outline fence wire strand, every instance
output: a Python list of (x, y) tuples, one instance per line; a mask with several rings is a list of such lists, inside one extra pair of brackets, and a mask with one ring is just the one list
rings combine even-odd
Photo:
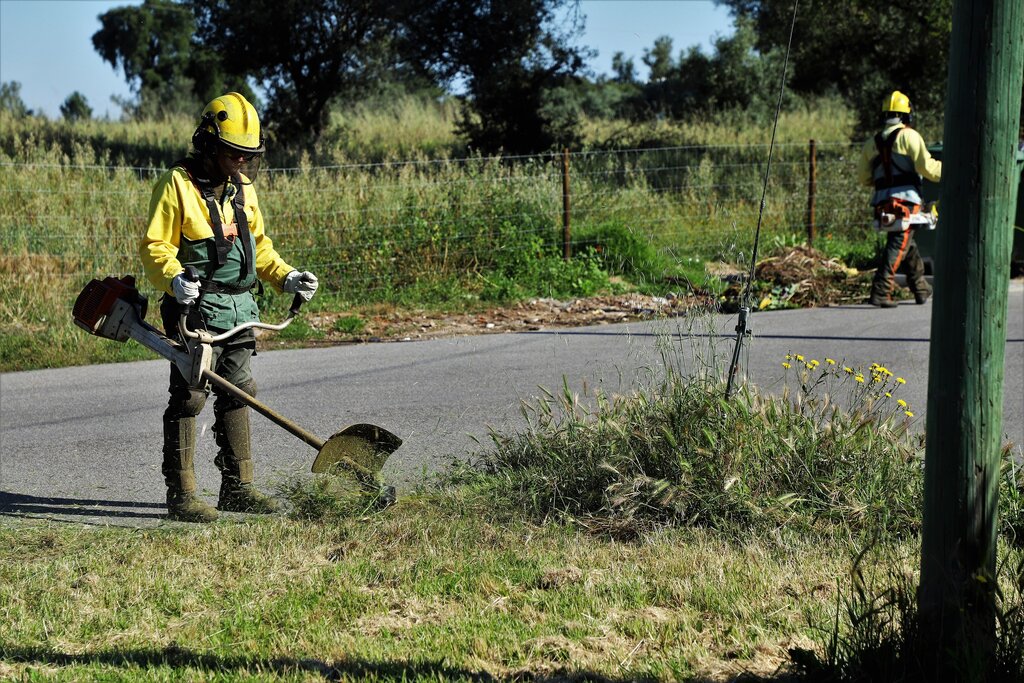
[[(563, 235), (562, 154), (522, 157), (412, 160), (382, 163), (263, 169), (256, 186), (268, 233), (283, 257), (301, 268), (324, 273), (325, 285), (349, 288), (356, 279), (362, 294), (389, 291), (417, 278), (417, 269), (445, 264), (473, 264), (484, 258), (506, 258), (515, 254), (501, 241), (513, 234), (539, 246), (560, 244)], [(735, 249), (759, 209), (749, 198), (763, 176), (765, 143), (578, 152), (568, 154), (571, 184), (571, 251), (581, 254), (599, 246), (611, 224), (645, 239), (653, 248), (675, 259), (743, 259)], [(146, 223), (152, 185), (163, 168), (2, 161), (0, 165), (0, 253), (16, 259), (20, 253), (52, 263), (54, 277), (80, 282), (107, 274), (141, 270), (136, 251)], [(867, 226), (862, 190), (856, 186), (855, 147), (847, 142), (817, 142), (816, 216), (818, 233), (862, 239)], [(807, 235), (807, 144), (778, 144), (767, 191), (773, 199), (762, 217), (766, 234), (786, 243), (799, 240)], [(409, 270), (403, 277), (393, 275), (402, 268)]]

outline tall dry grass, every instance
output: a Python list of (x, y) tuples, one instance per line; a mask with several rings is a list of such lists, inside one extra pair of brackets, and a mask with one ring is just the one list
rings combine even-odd
[[(571, 230), (574, 251), (581, 256), (600, 254), (599, 260), (561, 266), (563, 219), (562, 159), (560, 153), (523, 158), (454, 157), (458, 144), (452, 133), (455, 107), (406, 99), (379, 113), (357, 107), (337, 115), (314, 159), (287, 160), (271, 151), (256, 183), (269, 232), (284, 257), (293, 265), (319, 273), (325, 286), (312, 307), (346, 307), (358, 302), (414, 303), (427, 306), (522, 295), (582, 295), (597, 285), (595, 269), (625, 263), (637, 250), (609, 254), (608, 246), (644, 242), (663, 256), (656, 270), (639, 274), (648, 290), (707, 260), (749, 260), (767, 166), (769, 130), (755, 122), (742, 127), (736, 113), (702, 121), (655, 124), (649, 136), (639, 126), (619, 142), (638, 144), (660, 139), (661, 145), (602, 150), (616, 135), (595, 123), (588, 148), (570, 156)], [(5, 303), (0, 310), (0, 369), (9, 370), (88, 362), (97, 344), (72, 327), (68, 311), (81, 288), (90, 278), (141, 272), (135, 248), (146, 223), (151, 188), (159, 172), (186, 153), (192, 123), (183, 119), (144, 123), (93, 121), (69, 124), (33, 118), (16, 119), (0, 111), (0, 247), (12, 276), (4, 280)], [(802, 238), (807, 200), (807, 137), (818, 138), (818, 230), (854, 242), (868, 240), (862, 193), (854, 184), (851, 148), (844, 136), (851, 117), (827, 103), (824, 110), (787, 113), (773, 154), (761, 238), (789, 243)], [(18, 277), (26, 263), (41, 275)], [(144, 281), (143, 294), (158, 296)], [(48, 286), (39, 288), (36, 277), (45, 277)], [(579, 292), (563, 288), (579, 281)], [(268, 301), (272, 313), (283, 303)]]

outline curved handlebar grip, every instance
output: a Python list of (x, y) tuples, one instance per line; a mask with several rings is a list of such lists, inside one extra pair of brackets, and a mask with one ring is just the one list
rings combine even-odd
[[(194, 304), (182, 304), (181, 311), (181, 315), (179, 321), (179, 332), (184, 340), (188, 336), (186, 333), (187, 329), (187, 320), (192, 310)], [(192, 282), (199, 282), (200, 278), (198, 269), (192, 265), (185, 266), (182, 274), (185, 279)]]
[(301, 294), (295, 293), (289, 312), (292, 317), (297, 315), (301, 306), (305, 301)]

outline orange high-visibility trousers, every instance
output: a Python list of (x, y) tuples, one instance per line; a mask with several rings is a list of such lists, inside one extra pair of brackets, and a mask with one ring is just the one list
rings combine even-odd
[(898, 272), (904, 272), (907, 276), (907, 284), (913, 294), (920, 296), (930, 296), (931, 288), (925, 277), (924, 263), (914, 239), (914, 233), (916, 229), (912, 227), (904, 232), (888, 232), (883, 261), (876, 270), (871, 289), (871, 297), (874, 301), (891, 299), (895, 284), (895, 277)]

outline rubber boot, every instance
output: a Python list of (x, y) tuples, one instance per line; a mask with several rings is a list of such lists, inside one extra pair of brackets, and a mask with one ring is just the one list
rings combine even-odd
[(895, 283), (894, 276), (888, 266), (884, 264), (878, 268), (873, 279), (869, 301), (871, 305), (884, 308), (892, 308), (897, 306), (897, 303), (891, 298), (891, 294), (894, 288)]
[(168, 519), (193, 523), (206, 523), (218, 519), (218, 510), (196, 496), (196, 481), (194, 471), (196, 417), (173, 417), (165, 412), (164, 427), (164, 435), (163, 472), (167, 489), (167, 497)]
[[(217, 414), (214, 430), (219, 449), (215, 462), (221, 472), (222, 478), (217, 509), (225, 511), (259, 514), (271, 514), (279, 511), (280, 505), (269, 496), (258, 491), (253, 484), (254, 470), (250, 447), (251, 437), (248, 406), (234, 407), (218, 412), (215, 407)], [(254, 394), (248, 387), (241, 387), (249, 393)]]
[(926, 303), (932, 292), (931, 287), (926, 278), (925, 273), (925, 266), (915, 242), (913, 242), (908, 253), (906, 262), (908, 271), (907, 280), (910, 289), (914, 296), (916, 305), (922, 305)]
[(871, 305), (883, 308), (894, 308), (899, 304), (886, 296), (885, 298), (872, 295), (869, 299), (869, 302)]

